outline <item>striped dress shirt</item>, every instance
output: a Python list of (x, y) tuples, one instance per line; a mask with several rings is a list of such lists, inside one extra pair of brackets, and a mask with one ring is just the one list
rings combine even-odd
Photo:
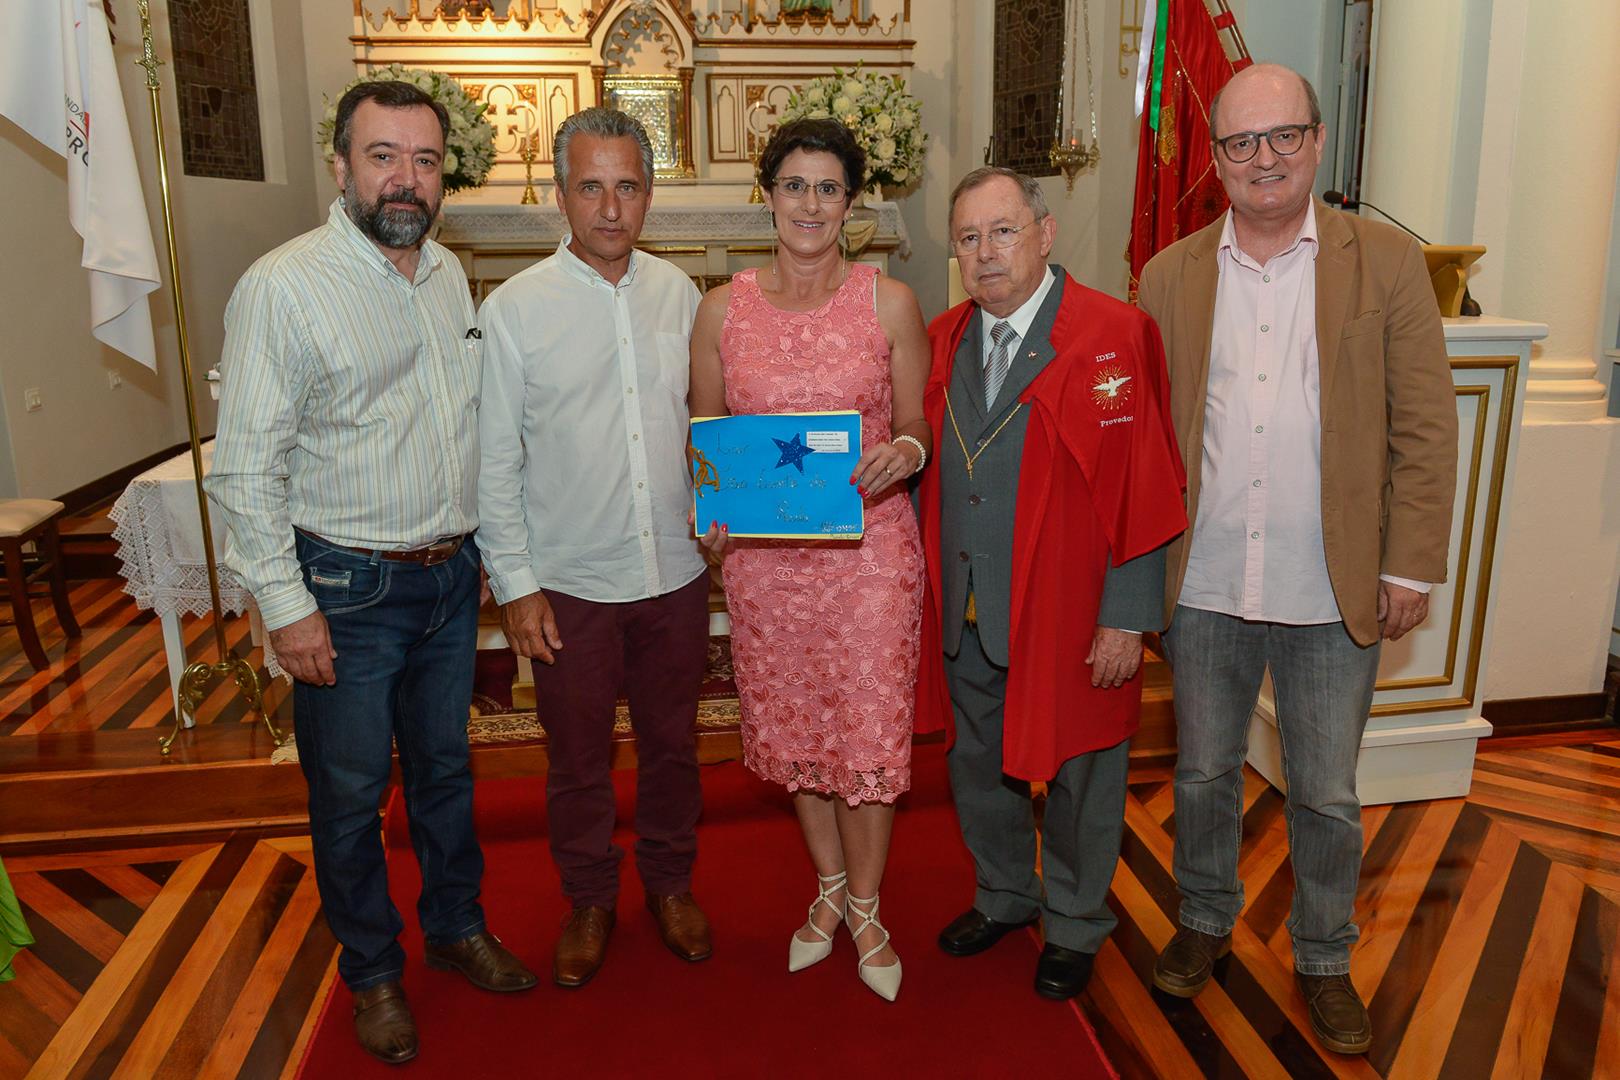
[(474, 310), (463, 270), (453, 255), (432, 240), (424, 241), (414, 281), (407, 280), (346, 215), (341, 197), (332, 204), (326, 224), (287, 243), (256, 261), (238, 284), (226, 309), (218, 435), (207, 489), (229, 527), (225, 559), (250, 589), (269, 630), (287, 625), (316, 611), (294, 552), (294, 526), (340, 544), (365, 548), (412, 549), (477, 529), (478, 407), (481, 360)]

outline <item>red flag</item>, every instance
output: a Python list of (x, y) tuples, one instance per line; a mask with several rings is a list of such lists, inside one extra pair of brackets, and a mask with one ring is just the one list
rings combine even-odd
[(1139, 276), (1148, 259), (1165, 247), (1217, 219), (1229, 204), (1213, 165), (1208, 108), (1215, 94), (1236, 71), (1252, 63), (1245, 53), (1236, 63), (1228, 59), (1218, 33), (1235, 25), (1230, 11), (1212, 17), (1202, 0), (1148, 0), (1159, 7), (1150, 54), (1145, 41), (1143, 55), (1151, 57), (1142, 112), (1137, 175), (1129, 252), (1131, 297), (1134, 302)]

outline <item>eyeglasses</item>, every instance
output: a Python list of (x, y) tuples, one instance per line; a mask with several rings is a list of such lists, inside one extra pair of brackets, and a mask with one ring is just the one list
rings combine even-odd
[(813, 187), (820, 201), (827, 202), (839, 202), (845, 199), (849, 189), (836, 181), (822, 180), (812, 184), (800, 176), (777, 177), (772, 187), (793, 200), (803, 199)]
[[(989, 247), (998, 250), (1006, 250), (1011, 248), (1019, 241), (1021, 233), (1038, 222), (1034, 220), (1018, 227), (998, 226), (990, 229), (986, 235)], [(960, 255), (976, 253), (981, 248), (981, 237), (979, 233), (967, 232), (951, 241), (953, 249)]]
[(1319, 123), (1281, 125), (1264, 132), (1240, 132), (1215, 140), (1229, 161), (1235, 164), (1245, 163), (1256, 156), (1262, 138), (1268, 143), (1274, 153), (1280, 156), (1290, 156), (1299, 151), (1304, 144), (1305, 134), (1319, 127)]

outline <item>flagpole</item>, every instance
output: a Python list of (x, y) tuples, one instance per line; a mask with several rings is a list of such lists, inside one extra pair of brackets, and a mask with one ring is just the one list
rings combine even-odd
[(260, 683), (254, 667), (229, 649), (225, 635), (208, 501), (206, 496), (179, 257), (174, 227), (160, 99), (159, 60), (156, 56), (148, 0), (136, 0), (142, 29), (142, 59), (136, 63), (145, 70), (151, 113), (170, 277), (189, 433), (189, 441), (210, 594), (213, 628), (218, 662), (197, 661), (186, 666), (182, 675), (174, 730), (159, 740), (162, 754), (167, 755), (182, 726), (191, 727), (197, 709), (215, 677), (231, 677), (250, 710), (259, 712), (277, 747), (286, 741), (263, 706)]

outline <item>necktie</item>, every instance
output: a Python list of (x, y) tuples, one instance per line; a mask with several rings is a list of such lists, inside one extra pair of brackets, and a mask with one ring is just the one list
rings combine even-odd
[(991, 328), (991, 336), (993, 345), (985, 367), (985, 402), (987, 412), (992, 409), (1009, 369), (1009, 345), (1015, 335), (1008, 321), (1000, 320)]

